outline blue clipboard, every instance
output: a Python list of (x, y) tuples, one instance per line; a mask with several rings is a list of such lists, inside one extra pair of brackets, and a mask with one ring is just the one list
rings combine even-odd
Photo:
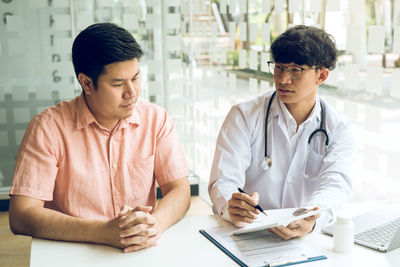
[[(198, 231), (204, 236), (222, 251), (227, 255), (240, 266), (243, 267), (248, 267), (248, 265), (247, 265), (237, 257), (234, 255), (204, 230), (202, 229)], [(327, 257), (322, 255), (320, 256), (310, 257), (305, 260), (304, 260), (293, 262), (286, 263), (278, 265), (273, 265), (271, 266), (277, 267), (281, 267), (294, 265), (304, 263), (310, 262), (327, 259)], [(271, 265), (264, 265), (265, 266), (267, 267)]]

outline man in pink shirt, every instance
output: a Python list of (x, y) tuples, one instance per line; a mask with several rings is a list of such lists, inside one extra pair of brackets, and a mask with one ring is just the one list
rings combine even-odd
[[(61, 102), (34, 117), (27, 129), (20, 147), (10, 194), (10, 227), (14, 233), (49, 239), (99, 243), (121, 248), (126, 252), (133, 251), (156, 245), (161, 233), (184, 216), (190, 204), (190, 188), (187, 177), (188, 171), (182, 150), (172, 121), (164, 109), (139, 99), (140, 81), (138, 60), (142, 54), (141, 48), (129, 32), (111, 23), (99, 23), (88, 27), (77, 36), (72, 47), (72, 57), (76, 75), (83, 89), (82, 94), (73, 100)], [(155, 208), (155, 181), (160, 187), (163, 197)]]

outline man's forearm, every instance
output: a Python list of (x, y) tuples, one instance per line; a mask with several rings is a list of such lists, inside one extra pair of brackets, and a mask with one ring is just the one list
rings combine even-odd
[(104, 239), (101, 235), (102, 231), (101, 230), (105, 222), (91, 220), (74, 217), (52, 210), (40, 207), (31, 207), (22, 212), (10, 215), (10, 223), (13, 233), (28, 235), (35, 237), (57, 240), (72, 241), (98, 243), (105, 243)]
[(181, 219), (186, 213), (190, 205), (190, 186), (187, 182), (187, 185), (182, 185), (178, 187), (171, 189), (160, 201), (153, 214), (156, 218), (157, 224), (161, 229), (162, 233), (164, 231)]

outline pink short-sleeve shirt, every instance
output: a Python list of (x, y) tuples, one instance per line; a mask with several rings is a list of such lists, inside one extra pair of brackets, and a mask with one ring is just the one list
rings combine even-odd
[(123, 205), (135, 206), (140, 205), (155, 206), (155, 182), (162, 185), (183, 177), (187, 177), (189, 173), (173, 122), (169, 117), (165, 110), (153, 104), (139, 100), (133, 113), (129, 118), (121, 120), (111, 132), (97, 123), (87, 106), (84, 97), (81, 95), (72, 100), (61, 102), (35, 116), (28, 127), (19, 149), (12, 186), (10, 191), (10, 195), (22, 195), (44, 200), (46, 207), (69, 215), (83, 218), (105, 220), (115, 218)]

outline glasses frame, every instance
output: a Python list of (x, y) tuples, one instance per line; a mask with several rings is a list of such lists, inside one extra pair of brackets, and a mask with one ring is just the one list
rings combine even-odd
[[(269, 61), (267, 62), (268, 66), (268, 69), (271, 74), (275, 76), (275, 75), (277, 76), (281, 75), (286, 69), (286, 72), (289, 76), (291, 80), (300, 80), (303, 72), (304, 71), (312, 69), (321, 69), (318, 67), (305, 68), (297, 65), (292, 64), (284, 66), (284, 65), (280, 63), (276, 63), (275, 61)], [(301, 70), (300, 75), (298, 78), (293, 78), (293, 76), (292, 72), (287, 69), (290, 67), (296, 67), (300, 69)], [(277, 74), (275, 74), (275, 67), (277, 64), (282, 66), (282, 68), (283, 68), (281, 72)], [(274, 64), (274, 68), (272, 70), (271, 64)]]

